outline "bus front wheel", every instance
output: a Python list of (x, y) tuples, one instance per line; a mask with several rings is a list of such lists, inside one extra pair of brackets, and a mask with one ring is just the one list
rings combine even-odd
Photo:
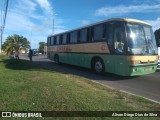
[(102, 59), (98, 58), (94, 60), (93, 68), (96, 73), (104, 73), (105, 69), (104, 68), (104, 63)]

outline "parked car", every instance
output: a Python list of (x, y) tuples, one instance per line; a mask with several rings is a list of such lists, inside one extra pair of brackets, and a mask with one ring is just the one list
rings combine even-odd
[(158, 59), (158, 64), (157, 68), (160, 69), (160, 59)]
[(32, 49), (32, 55), (34, 56), (38, 56), (38, 50), (36, 49)]
[(157, 69), (160, 69), (160, 47), (158, 47), (158, 56), (159, 56)]
[(37, 51), (33, 51), (33, 56), (38, 56), (38, 52)]

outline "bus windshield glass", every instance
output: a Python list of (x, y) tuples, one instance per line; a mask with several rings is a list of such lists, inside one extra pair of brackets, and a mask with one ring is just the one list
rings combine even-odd
[(128, 35), (128, 52), (129, 54), (144, 55), (153, 55), (157, 54), (157, 50), (156, 43), (153, 32), (151, 26), (147, 25), (140, 24), (136, 23), (127, 23)]

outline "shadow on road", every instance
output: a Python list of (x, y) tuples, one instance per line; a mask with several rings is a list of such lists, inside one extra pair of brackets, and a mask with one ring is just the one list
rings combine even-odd
[(76, 66), (66, 64), (62, 64), (62, 63), (59, 65), (51, 61), (34, 61), (34, 63), (39, 64), (47, 69), (53, 70), (59, 72), (63, 73), (64, 74), (71, 74), (84, 77), (92, 80), (98, 80), (113, 81), (126, 80), (130, 80), (134, 78), (138, 78), (136, 77), (131, 77), (121, 76), (109, 73), (99, 74), (94, 73), (91, 69), (84, 68)]
[[(113, 74), (107, 73), (100, 75), (93, 72), (92, 70), (84, 68), (71, 65), (63, 64), (58, 65), (51, 61), (46, 58), (42, 57), (43, 58), (39, 58), (36, 60), (33, 56), (34, 61), (31, 63), (29, 62), (27, 57), (26, 56), (25, 60), (19, 59), (21, 60), (8, 60), (0, 61), (5, 63), (5, 67), (9, 69), (18, 70), (27, 70), (44, 71), (49, 70), (53, 72), (59, 72), (65, 74), (71, 74), (84, 77), (92, 80), (96, 80), (113, 81), (131, 80), (138, 77), (128, 77), (120, 76)], [(37, 58), (36, 56), (35, 58)], [(37, 65), (38, 64), (40, 65)]]
[(33, 64), (26, 60), (18, 60), (14, 59), (10, 60), (9, 59), (5, 59), (5, 60), (0, 61), (2, 63), (4, 63), (6, 68), (16, 70), (40, 70), (40, 66), (39, 68), (38, 66)]

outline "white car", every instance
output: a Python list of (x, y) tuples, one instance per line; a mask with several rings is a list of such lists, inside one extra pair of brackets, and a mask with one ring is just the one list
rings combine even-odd
[(158, 67), (156, 68), (160, 69), (160, 59), (158, 59)]

